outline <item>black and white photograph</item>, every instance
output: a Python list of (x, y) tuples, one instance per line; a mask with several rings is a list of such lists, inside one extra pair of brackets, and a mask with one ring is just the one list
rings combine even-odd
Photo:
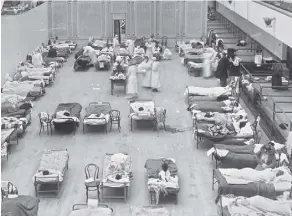
[(1, 0), (1, 216), (292, 216), (292, 0), (265, 1), (261, 0), (53, 0), (13, 1)]

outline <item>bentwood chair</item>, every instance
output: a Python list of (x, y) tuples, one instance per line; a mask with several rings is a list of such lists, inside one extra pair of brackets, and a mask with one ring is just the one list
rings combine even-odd
[(99, 167), (95, 164), (88, 164), (85, 168), (85, 173), (86, 181), (85, 179), (86, 195), (86, 203), (88, 200), (88, 192), (91, 191), (97, 191), (98, 200), (100, 200), (100, 194), (99, 189), (100, 181), (98, 177), (99, 177)]

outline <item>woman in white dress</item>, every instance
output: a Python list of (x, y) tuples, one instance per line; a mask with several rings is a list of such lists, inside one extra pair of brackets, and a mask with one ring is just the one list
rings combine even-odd
[(152, 64), (153, 64), (152, 60), (148, 60), (150, 59), (146, 56), (145, 55), (145, 59), (141, 64), (141, 70), (145, 70), (143, 72), (143, 77), (142, 86), (146, 88), (151, 88), (151, 82), (152, 68)]
[(213, 75), (211, 67), (212, 66), (212, 62), (215, 61), (216, 55), (217, 55), (216, 51), (212, 48), (205, 48), (206, 52), (203, 54), (204, 58), (203, 65), (203, 77), (207, 78), (212, 76)]
[(134, 44), (135, 41), (133, 40), (129, 40), (127, 46), (128, 46), (127, 49), (130, 55), (133, 56), (134, 54), (135, 45)]
[(159, 63), (155, 57), (153, 57), (152, 71), (151, 76), (151, 87), (153, 92), (158, 92), (158, 90), (161, 86), (159, 72)]
[(146, 50), (146, 57), (147, 55), (149, 59), (152, 59), (153, 57), (153, 50), (154, 44), (152, 39), (149, 39), (148, 43), (147, 41), (145, 45), (147, 49)]
[(118, 54), (118, 53), (120, 46), (118, 38), (118, 34), (117, 36), (116, 34), (113, 40), (113, 46), (115, 58)]
[(138, 91), (138, 87), (137, 72), (138, 70), (137, 65), (136, 65), (131, 62), (129, 62), (127, 74), (127, 82), (126, 91), (127, 95), (128, 95), (132, 98), (137, 97)]
[(85, 46), (84, 49), (83, 55), (86, 56), (90, 57), (91, 61), (91, 63), (90, 63), (93, 67), (97, 62), (97, 57), (95, 49), (90, 46)]

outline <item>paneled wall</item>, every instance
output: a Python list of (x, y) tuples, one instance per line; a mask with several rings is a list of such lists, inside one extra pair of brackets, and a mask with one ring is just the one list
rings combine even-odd
[(48, 4), (50, 37), (58, 36), (61, 39), (87, 40), (91, 36), (98, 38), (105, 38), (113, 36), (113, 16), (120, 16), (126, 18), (126, 37), (134, 36), (139, 37), (145, 36), (148, 37), (153, 34), (157, 37), (161, 37), (166, 36), (171, 39), (190, 38), (199, 38), (206, 32), (207, 16), (207, 1), (135, 1), (137, 0), (119, 1), (102, 0), (100, 1), (68, 0), (66, 1), (49, 1)]
[(15, 73), (17, 64), (21, 61), (25, 60), (27, 54), (30, 53), (44, 42), (45, 44), (48, 40), (48, 6), (46, 2), (38, 7), (19, 15), (15, 16), (1, 16), (1, 40), (2, 44), (1, 51), (1, 81), (3, 84), (4, 80), (5, 74), (8, 73), (12, 75)]

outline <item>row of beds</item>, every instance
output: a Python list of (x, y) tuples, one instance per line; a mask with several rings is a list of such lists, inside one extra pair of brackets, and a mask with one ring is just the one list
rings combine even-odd
[[(111, 114), (113, 110), (109, 102), (91, 102), (85, 109), (85, 116), (81, 120), (82, 105), (78, 103), (60, 103), (56, 108), (54, 113), (49, 121), (55, 128), (55, 130), (61, 131), (72, 132), (72, 130), (75, 134), (76, 129), (80, 126), (80, 122), (82, 122), (83, 129), (83, 133), (85, 133), (87, 127), (104, 127), (106, 134), (108, 130), (108, 124), (116, 117)], [(165, 130), (166, 109), (162, 107), (157, 107), (153, 100), (133, 100), (129, 102), (129, 115), (131, 130), (133, 130), (134, 123), (137, 122), (137, 124), (142, 121), (146, 121), (151, 122), (154, 130), (159, 129), (161, 125)], [(67, 111), (69, 116), (60, 115), (57, 113)]]
[[(249, 63), (253, 63), (255, 57), (253, 53), (253, 49), (249, 47), (251, 46), (246, 47), (238, 46), (238, 42), (233, 42), (227, 41), (231, 39), (224, 40), (217, 35), (215, 30), (210, 29), (208, 33), (208, 37), (207, 41), (192, 40), (190, 41), (176, 41), (175, 45), (175, 49), (178, 54), (182, 57), (182, 62), (188, 69), (189, 75), (197, 72), (201, 73), (203, 68), (204, 57), (203, 53), (214, 53), (214, 58), (212, 58), (211, 67), (213, 71), (216, 71), (217, 66), (219, 61), (221, 57), (218, 54), (219, 48), (225, 49), (229, 48), (233, 48), (237, 50), (237, 54), (242, 60), (242, 62)], [(204, 48), (202, 49), (196, 49), (192, 47), (192, 43), (198, 43), (198, 42), (202, 44)], [(208, 49), (205, 45), (209, 45)]]
[[(197, 142), (197, 149), (200, 144), (206, 146), (211, 143), (212, 147), (207, 153), (208, 156), (212, 156), (212, 161), (215, 161), (212, 178), (212, 190), (217, 183), (218, 187), (218, 195), (215, 201), (217, 203), (219, 216), (243, 215), (266, 215), (267, 212), (274, 213), (270, 215), (287, 215), (291, 214), (292, 200), (283, 200), (284, 194), (290, 192), (291, 188), (292, 175), (289, 167), (289, 156), (285, 145), (274, 142), (276, 153), (277, 164), (273, 171), (280, 170), (284, 172), (285, 180), (274, 180), (270, 182), (261, 181), (255, 182), (249, 182), (231, 181), (232, 173), (242, 173), (244, 168), (256, 169), (258, 162), (255, 154), (264, 144), (260, 144), (261, 136), (261, 131), (257, 130), (261, 117), (257, 117), (253, 123), (247, 122), (244, 127), (248, 126), (252, 130), (245, 130), (245, 135), (238, 131), (234, 131), (230, 133), (221, 134), (222, 128), (218, 127), (222, 121), (234, 116), (233, 125), (236, 120), (236, 116), (239, 115), (244, 119), (245, 113), (239, 103), (239, 95), (234, 83), (226, 87), (214, 87), (208, 88), (188, 86), (184, 94), (188, 108), (192, 114), (194, 130), (194, 136)], [(255, 171), (259, 174), (266, 171)], [(236, 82), (240, 82), (239, 77)]]
[[(67, 150), (45, 150), (41, 158), (40, 165), (37, 172), (33, 177), (33, 181), (36, 195), (36, 197), (20, 195), (17, 197), (13, 198), (14, 195), (19, 193), (17, 189), (11, 182), (6, 181), (2, 181), (1, 185), (2, 199), (2, 212), (13, 212), (21, 209), (22, 212), (31, 212), (26, 215), (37, 215), (40, 199), (37, 197), (39, 193), (47, 193), (58, 192), (65, 177), (66, 172), (69, 167), (69, 152)], [(107, 153), (105, 156), (103, 165), (102, 176), (98, 177), (100, 180), (99, 188), (101, 196), (101, 200), (108, 199), (124, 199), (126, 203), (128, 197), (132, 179), (133, 178), (131, 157), (126, 153), (117, 153), (125, 158), (123, 165), (115, 169), (111, 168), (117, 163), (112, 159), (115, 154)], [(151, 204), (158, 203), (155, 199), (157, 196), (156, 188), (159, 187), (159, 183), (155, 184), (154, 185), (153, 180), (158, 180), (162, 163), (168, 163), (171, 176), (178, 180), (163, 189), (167, 191), (167, 195), (175, 195), (176, 199), (179, 191), (178, 170), (174, 159), (162, 158), (158, 159), (148, 159), (145, 164), (145, 168), (148, 176), (148, 186), (150, 201)], [(93, 207), (88, 204), (76, 204), (73, 206), (73, 210), (70, 216), (97, 215), (101, 215), (108, 216), (113, 215), (113, 209), (101, 203)], [(161, 206), (157, 205), (153, 205), (144, 207), (131, 209), (131, 215), (141, 215), (146, 216), (155, 215), (170, 216), (170, 212)], [(112, 195), (107, 195), (106, 191), (111, 190), (121, 190), (122, 188), (124, 194)], [(118, 173), (122, 178), (116, 181), (115, 177)], [(44, 175), (44, 171), (49, 171), (49, 174)], [(49, 189), (48, 185), (56, 186)], [(161, 190), (158, 195), (162, 195)], [(31, 214), (33, 211), (36, 214)]]
[[(24, 133), (26, 128), (31, 122), (31, 116), (33, 105), (32, 101), (44, 95), (46, 91), (46, 86), (50, 85), (54, 82), (56, 74), (59, 68), (62, 67), (64, 61), (68, 58), (70, 53), (78, 46), (74, 43), (69, 41), (54, 45), (56, 46), (58, 56), (54, 58), (48, 57), (48, 50), (43, 50), (42, 57), (46, 66), (39, 68), (34, 67), (31, 63), (31, 56), (27, 55), (27, 61), (22, 63), (18, 68), (16, 73), (11, 79), (13, 81), (6, 81), (1, 89), (1, 154), (1, 158), (6, 158), (7, 160), (10, 153), (10, 146), (15, 141), (18, 145), (18, 138)], [(19, 76), (22, 72), (26, 72), (24, 76)]]
[[(38, 193), (50, 193), (54, 192), (58, 193), (67, 171), (69, 167), (69, 152), (67, 150), (45, 150), (41, 158), (40, 165), (36, 173), (33, 177), (33, 181), (36, 197), (24, 196), (21, 195), (13, 199), (9, 199), (9, 196), (3, 198), (3, 194), (9, 194), (9, 185), (15, 186), (9, 182), (2, 182), (1, 188), (3, 203), (2, 210), (3, 212), (24, 211), (34, 212), (37, 216), (39, 202)], [(123, 198), (126, 202), (132, 178), (131, 165), (131, 157), (123, 153), (127, 158), (123, 170), (115, 170), (114, 175), (118, 172), (122, 175), (123, 182), (113, 182), (113, 172), (109, 168), (113, 154), (106, 154), (104, 161), (104, 169), (102, 173), (102, 181), (99, 187), (101, 192), (102, 199), (111, 198)], [(154, 128), (158, 128), (160, 122), (165, 129), (165, 124), (166, 110), (155, 105), (154, 101), (150, 100), (137, 100), (129, 102), (130, 112), (129, 116), (131, 124), (131, 130), (134, 121), (149, 121), (153, 123)], [(50, 120), (56, 129), (71, 128), (75, 131), (79, 124), (81, 116), (82, 106), (78, 103), (60, 103), (57, 107)], [(86, 113), (83, 119), (83, 132), (86, 125), (95, 126), (107, 125), (110, 120), (110, 113), (112, 109), (110, 103), (106, 102), (91, 102), (86, 109)], [(177, 176), (177, 167), (173, 159), (160, 158), (162, 159), (151, 159), (147, 160), (145, 166), (149, 179), (159, 179), (158, 174), (161, 168), (162, 163), (168, 163), (172, 176)], [(85, 215), (90, 215), (94, 214), (107, 216), (113, 214), (113, 209), (103, 204), (98, 204), (98, 208), (88, 208), (88, 204), (77, 204), (73, 206), (70, 216)], [(135, 216), (142, 215), (149, 216), (154, 214), (158, 214), (164, 216), (170, 216), (170, 212), (166, 209), (157, 205), (155, 206), (147, 206), (139, 208), (131, 208), (131, 215)], [(104, 191), (108, 189), (124, 189), (123, 196), (106, 196)], [(148, 185), (151, 203), (156, 202), (156, 197), (154, 189), (155, 185)], [(178, 181), (174, 189), (171, 187), (167, 188), (169, 196), (172, 194), (177, 195), (179, 188)], [(58, 112), (65, 110), (69, 112), (70, 116), (58, 118)], [(55, 187), (48, 189), (48, 185)], [(49, 171), (49, 173), (45, 173), (42, 171)], [(96, 117), (102, 115), (102, 117)]]

